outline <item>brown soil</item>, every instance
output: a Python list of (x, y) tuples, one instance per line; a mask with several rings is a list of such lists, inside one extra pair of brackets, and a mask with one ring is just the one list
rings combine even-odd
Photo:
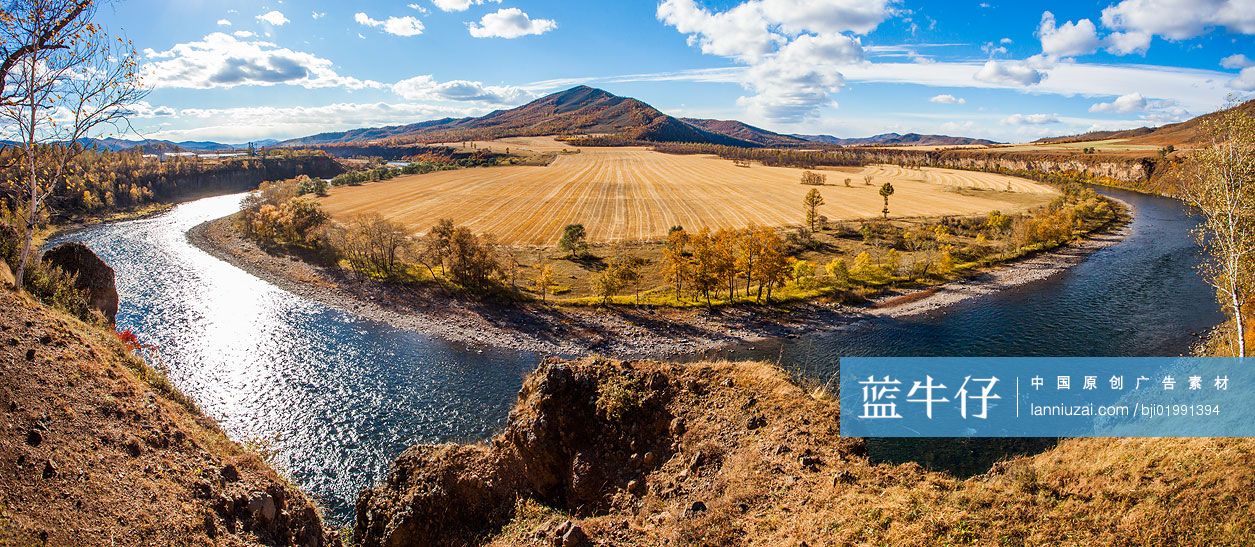
[(0, 545), (135, 545), (250, 544), (317, 545), (339, 542), (326, 534), (314, 504), (258, 457), (228, 439), (217, 424), (109, 334), (6, 290), (0, 290), (0, 439)]
[(1248, 439), (1070, 439), (1041, 454), (998, 463), (987, 474), (963, 480), (914, 465), (870, 465), (861, 440), (839, 438), (837, 403), (823, 390), (802, 390), (777, 368), (759, 363), (709, 363), (690, 365), (588, 361), (545, 363), (527, 380), (504, 431), (486, 444), (415, 446), (398, 458), (386, 482), (359, 497), (356, 535), (364, 545), (440, 545), (482, 543), (497, 545), (942, 545), (963, 544), (990, 545), (1249, 545), (1255, 537), (1255, 466), (1255, 441)]

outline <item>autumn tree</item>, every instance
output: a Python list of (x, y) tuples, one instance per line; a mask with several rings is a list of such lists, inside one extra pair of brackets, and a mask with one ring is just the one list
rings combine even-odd
[(826, 175), (813, 172), (813, 171), (805, 170), (801, 176), (801, 184), (806, 185), (821, 186), (826, 183)]
[(777, 287), (783, 287), (787, 281), (791, 272), (788, 257), (784, 251), (784, 241), (776, 231), (764, 228), (758, 235), (762, 240), (761, 255), (758, 262), (757, 277), (759, 281), (757, 301), (762, 302), (764, 289), (766, 290), (766, 300), (770, 302), (773, 289)]
[(133, 113), (133, 105), (145, 96), (138, 72), (138, 57), (130, 42), (109, 36), (93, 19), (96, 7), (92, 0), (14, 0), (6, 3), (0, 17), (0, 137), (14, 142), (22, 176), (6, 179), (6, 190), (23, 220), (23, 234), (15, 276), (17, 288), (21, 291), (32, 253), (34, 232), (45, 216), (48, 198), (72, 176), (94, 177), (92, 170), (77, 172), (74, 160), (86, 150), (80, 140), (128, 127), (125, 120)]
[(879, 191), (880, 196), (883, 198), (884, 202), (883, 214), (885, 219), (888, 219), (889, 209), (889, 197), (894, 194), (895, 190), (890, 182), (886, 182), (881, 187)]
[(499, 251), (495, 240), (490, 234), (476, 235), (467, 227), (455, 227), (450, 238), (449, 264), (448, 275), (453, 282), (466, 289), (475, 290), (484, 290), (492, 287), (494, 279), (503, 272)]
[(450, 251), (451, 241), (455, 227), (452, 219), (440, 219), (427, 233), (422, 236), (418, 242), (418, 260), (428, 271), (433, 278), (437, 276), (435, 268), (439, 267), (443, 273), (448, 271), (446, 259)]
[(1200, 267), (1204, 277), (1215, 287), (1220, 305), (1234, 320), (1234, 354), (1240, 357), (1247, 356), (1244, 310), (1255, 288), (1255, 117), (1238, 110), (1231, 109), (1216, 116), (1203, 120), (1202, 133), (1211, 137), (1211, 144), (1188, 155), (1181, 171), (1183, 192), (1187, 200), (1195, 206), (1203, 221), (1194, 233), (1207, 252), (1208, 260)]
[(544, 264), (539, 269), (533, 281), (533, 286), (541, 295), (542, 302), (546, 302), (547, 296), (549, 292), (556, 283), (556, 278), (555, 273), (549, 264)]
[(824, 200), (818, 189), (811, 189), (804, 197), (803, 202), (805, 217), (805, 221), (811, 232), (814, 232), (820, 216), (818, 210), (820, 206), (824, 205)]
[(719, 253), (715, 239), (707, 228), (703, 227), (697, 234), (693, 235), (690, 242), (692, 250), (692, 266), (690, 280), (695, 292), (703, 296), (708, 307), (712, 307), (712, 292), (716, 292), (721, 282), (720, 273), (717, 266), (720, 261)]
[(669, 230), (663, 250), (663, 268), (666, 276), (673, 287), (676, 299), (681, 300), (684, 282), (691, 277), (691, 259), (688, 249), (691, 237), (681, 226), (674, 226)]
[(865, 186), (872, 186), (874, 178), (872, 174), (867, 174), (863, 176), (863, 181), (864, 179)]
[(402, 270), (401, 256), (405, 253), (411, 243), (404, 226), (388, 220), (378, 213), (371, 213), (350, 218), (341, 229), (335, 233), (332, 239), (333, 245), (345, 258), (356, 272), (363, 274), (389, 278), (397, 276)]
[(588, 247), (586, 230), (583, 224), (570, 224), (565, 227), (559, 242), (559, 248), (564, 251), (569, 253), (569, 258), (577, 258), (585, 256), (587, 253)]

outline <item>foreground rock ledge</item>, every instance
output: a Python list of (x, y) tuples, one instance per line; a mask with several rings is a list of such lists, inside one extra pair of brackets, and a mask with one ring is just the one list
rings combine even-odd
[(1255, 518), (1249, 510), (1255, 499), (1255, 439), (1066, 439), (1047, 452), (998, 464), (985, 475), (963, 480), (914, 465), (870, 465), (863, 441), (838, 437), (836, 402), (822, 390), (802, 390), (779, 368), (759, 363), (711, 363), (686, 365), (589, 360), (570, 362), (547, 360), (525, 383), (503, 432), (485, 444), (414, 446), (395, 462), (385, 482), (362, 493), (357, 503), (356, 539), (364, 545), (650, 545), (1039, 544), (1248, 544), (1255, 535)]

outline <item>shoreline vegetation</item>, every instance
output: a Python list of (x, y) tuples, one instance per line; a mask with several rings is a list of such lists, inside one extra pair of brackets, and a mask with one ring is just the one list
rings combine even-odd
[[(636, 305), (632, 295), (617, 296), (608, 307), (598, 300), (553, 302), (534, 297), (503, 296), (499, 291), (479, 296), (450, 283), (417, 283), (393, 278), (366, 276), (339, 261), (329, 261), (315, 248), (273, 243), (244, 235), (239, 214), (203, 223), (187, 233), (190, 242), (204, 251), (291, 292), (337, 309), (453, 342), (568, 356), (598, 354), (623, 358), (657, 358), (701, 354), (733, 344), (839, 329), (876, 317), (902, 317), (932, 311), (961, 301), (1049, 277), (1080, 262), (1086, 255), (1122, 240), (1132, 210), (1120, 201), (1110, 218), (1053, 245), (1039, 245), (1005, 260), (968, 265), (944, 280), (883, 283), (857, 294), (835, 288), (820, 276), (805, 296), (794, 295), (767, 305), (754, 303), (752, 298), (711, 306), (695, 301), (680, 306)], [(796, 277), (787, 284), (800, 284)]]

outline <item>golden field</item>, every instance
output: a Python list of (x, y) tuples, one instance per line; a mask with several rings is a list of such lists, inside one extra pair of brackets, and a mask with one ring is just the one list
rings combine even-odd
[[(592, 242), (658, 239), (676, 224), (691, 229), (747, 226), (752, 223), (768, 226), (800, 225), (802, 218), (802, 198), (811, 188), (819, 188), (826, 202), (819, 211), (833, 221), (879, 218), (883, 204), (878, 188), (885, 182), (892, 182), (896, 191), (890, 200), (891, 218), (983, 214), (991, 210), (1020, 211), (1048, 202), (1057, 193), (1053, 188), (1023, 179), (993, 174), (932, 168), (910, 169), (881, 165), (862, 168), (824, 169), (828, 183), (821, 187), (800, 185), (801, 169), (763, 166), (741, 167), (715, 156), (665, 154), (637, 147), (575, 149), (546, 138), (511, 139), (508, 145), (518, 151), (568, 149), (579, 153), (561, 154), (548, 166), (515, 166), (456, 170), (401, 177), (385, 182), (333, 188), (321, 206), (340, 221), (358, 214), (377, 212), (419, 234), (444, 217), (478, 232), (491, 233), (504, 243), (520, 245), (548, 245), (556, 243), (565, 225), (583, 223)], [(481, 147), (505, 148), (505, 142), (476, 144)], [(874, 177), (870, 186), (863, 181), (865, 173)]]

